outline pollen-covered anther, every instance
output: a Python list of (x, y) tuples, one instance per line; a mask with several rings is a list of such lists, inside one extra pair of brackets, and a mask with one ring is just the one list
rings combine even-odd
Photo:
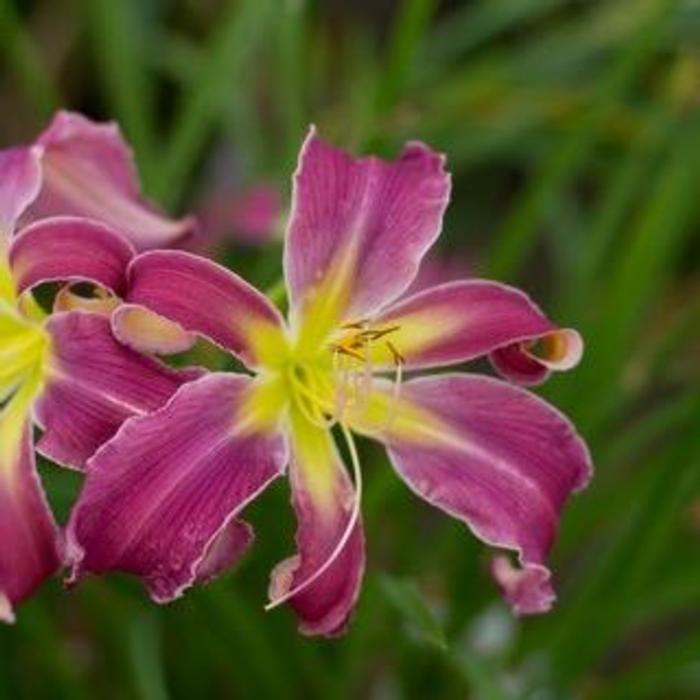
[[(331, 350), (335, 353), (353, 358), (364, 364), (370, 362), (370, 345), (395, 333), (400, 330), (400, 326), (396, 325), (380, 328), (372, 328), (368, 321), (363, 320), (342, 325), (340, 330), (349, 331), (330, 344)], [(392, 342), (387, 340), (386, 344), (396, 364), (405, 361)]]

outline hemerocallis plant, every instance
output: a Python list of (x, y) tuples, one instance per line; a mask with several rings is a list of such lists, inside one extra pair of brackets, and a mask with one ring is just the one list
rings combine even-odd
[[(36, 446), (40, 453), (65, 466), (79, 469), (103, 442), (113, 436), (125, 418), (153, 410), (163, 404), (181, 384), (199, 374), (195, 371), (178, 372), (119, 343), (113, 336), (107, 314), (114, 306), (115, 295), (124, 293), (126, 266), (136, 253), (131, 243), (102, 222), (76, 216), (53, 216), (36, 220), (27, 213), (56, 183), (52, 162), (40, 146), (0, 150), (0, 620), (12, 622), (15, 606), (29, 596), (43, 580), (56, 571), (62, 562), (61, 536), (45, 498), (36, 470), (33, 441), (33, 424), (44, 431)], [(48, 314), (36, 302), (31, 290), (47, 282), (66, 283), (55, 299), (54, 313)], [(101, 297), (82, 300), (69, 289), (69, 284), (83, 281), (98, 288)], [(83, 124), (82, 118), (63, 116), (54, 123), (53, 131), (61, 124)], [(72, 145), (83, 157), (90, 148), (89, 141)], [(100, 190), (101, 207), (109, 207), (109, 191)], [(16, 232), (19, 219), (34, 221)]]
[[(155, 601), (169, 602), (194, 583), (212, 577), (237, 560), (253, 541), (252, 527), (240, 517), (247, 504), (288, 469), (297, 520), (297, 554), (277, 565), (271, 577), (269, 608), (288, 602), (299, 617), (302, 633), (332, 636), (344, 631), (359, 593), (365, 562), (365, 540), (361, 516), (361, 466), (354, 433), (383, 442), (395, 471), (418, 496), (464, 523), (487, 544), (517, 552), (518, 565), (499, 557), (493, 571), (514, 609), (520, 613), (544, 612), (555, 597), (546, 560), (554, 541), (560, 512), (572, 491), (585, 487), (591, 473), (590, 453), (570, 422), (559, 411), (512, 382), (535, 384), (553, 371), (572, 368), (581, 357), (582, 341), (575, 331), (556, 327), (524, 293), (500, 283), (474, 279), (443, 284), (403, 297), (427, 251), (438, 237), (451, 186), (442, 156), (420, 143), (410, 143), (394, 163), (373, 157), (355, 158), (322, 142), (312, 129), (301, 150), (285, 244), (284, 265), (290, 312), (286, 322), (272, 302), (237, 275), (201, 257), (178, 251), (145, 252), (129, 264), (126, 301), (112, 317), (120, 338), (131, 337), (132, 313), (143, 307), (213, 341), (244, 363), (246, 372), (214, 372), (183, 386), (163, 408), (130, 420), (90, 459), (87, 479), (66, 533), (74, 581), (86, 572), (127, 571), (142, 577)], [(485, 355), (510, 382), (464, 372), (430, 373), (435, 368), (464, 363)], [(352, 481), (345, 468), (335, 438), (340, 436), (351, 465)]]

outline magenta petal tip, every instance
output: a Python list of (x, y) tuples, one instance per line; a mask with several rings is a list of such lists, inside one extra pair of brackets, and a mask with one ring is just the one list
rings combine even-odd
[(0, 622), (8, 624), (14, 624), (15, 618), (13, 607), (10, 600), (4, 593), (0, 592)]
[(193, 218), (172, 219), (141, 197), (138, 175), (132, 152), (115, 122), (95, 122), (77, 113), (59, 111), (36, 142), (41, 154), (41, 188), (27, 212), (28, 221), (34, 221), (59, 214), (71, 214), (95, 219), (119, 229), (140, 250), (164, 247), (182, 239), (193, 233), (197, 225)]
[(534, 564), (526, 565), (522, 568), (517, 568), (505, 554), (494, 558), (491, 563), (491, 572), (502, 591), (504, 596), (516, 615), (524, 615), (541, 614), (550, 611), (556, 600), (556, 596), (551, 585), (551, 573), (545, 566)]

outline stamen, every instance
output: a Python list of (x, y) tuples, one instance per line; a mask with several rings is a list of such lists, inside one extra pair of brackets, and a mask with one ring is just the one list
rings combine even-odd
[(362, 408), (366, 407), (372, 388), (373, 370), (370, 349), (370, 343), (371, 339), (367, 333), (363, 337), (364, 355), (362, 385), (362, 389), (360, 393), (361, 398), (360, 407)]
[(313, 574), (300, 584), (273, 601), (264, 606), (265, 611), (270, 611), (297, 595), (313, 583), (328, 570), (342, 552), (350, 538), (359, 518), (361, 508), (362, 478), (359, 458), (353, 436), (345, 424), (341, 422), (340, 427), (346, 441), (351, 460), (356, 494), (351, 515), (340, 539), (327, 559)]
[[(336, 390), (336, 417), (339, 421), (345, 408), (352, 399), (355, 408), (360, 411), (364, 410), (371, 395), (374, 375), (371, 347), (372, 343), (383, 339), (392, 357), (396, 370), (392, 403), (388, 424), (394, 420), (401, 389), (405, 359), (388, 337), (400, 329), (399, 324), (380, 328), (371, 328), (369, 320), (359, 320), (342, 325), (340, 329), (353, 332), (344, 335), (330, 344), (330, 348), (333, 354), (333, 377)], [(353, 361), (361, 365), (353, 369), (348, 364)], [(348, 396), (350, 389), (352, 396)]]
[(403, 378), (403, 367), (405, 363), (405, 359), (398, 351), (390, 340), (385, 342), (393, 357), (395, 365), (395, 377), (393, 385), (392, 400), (384, 430), (389, 430), (395, 421), (398, 411), (401, 390)]
[(358, 360), (362, 362), (364, 359), (363, 355), (356, 348), (355, 344), (348, 345), (332, 343), (330, 347), (335, 352), (339, 354), (348, 356)]
[(368, 319), (363, 319), (354, 322), (346, 323), (341, 325), (341, 329), (348, 330), (362, 330), (366, 328), (368, 323)]
[(360, 336), (367, 339), (372, 341), (380, 339), (390, 334), (395, 332), (401, 328), (397, 325), (383, 329), (377, 329), (364, 331)]
[(348, 402), (348, 397), (347, 393), (348, 385), (348, 370), (345, 364), (345, 358), (340, 352), (334, 352), (332, 361), (333, 371), (333, 376), (334, 384), (336, 388), (335, 393), (335, 414), (338, 420), (342, 420), (342, 417)]
[[(291, 368), (289, 372), (289, 376), (295, 390), (293, 393), (296, 398), (296, 402), (299, 409), (306, 419), (312, 424), (324, 429), (330, 429), (336, 424), (337, 419), (330, 411), (326, 411), (328, 403), (325, 399), (309, 389), (306, 385), (296, 374), (296, 368)], [(324, 412), (331, 413), (330, 417), (325, 417)], [(309, 406), (304, 400), (308, 400)]]
[(394, 344), (390, 341), (386, 341), (386, 344), (392, 355), (395, 364), (400, 365), (405, 364), (405, 359), (397, 349)]

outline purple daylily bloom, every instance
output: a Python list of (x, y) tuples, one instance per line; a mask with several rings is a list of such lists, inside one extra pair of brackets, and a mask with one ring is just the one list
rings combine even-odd
[[(259, 247), (270, 243), (278, 235), (284, 215), (281, 194), (275, 186), (266, 182), (260, 182), (240, 191), (233, 187), (223, 188), (210, 194), (200, 207), (199, 217), (201, 221), (201, 240), (194, 239), (193, 243), (198, 244), (200, 250), (228, 240), (234, 243), (246, 246)], [(192, 252), (198, 252), (192, 247)]]
[(114, 339), (107, 316), (81, 311), (60, 312), (47, 317), (32, 295), (32, 289), (41, 283), (82, 281), (97, 285), (108, 295), (125, 294), (126, 269), (135, 252), (131, 244), (103, 223), (75, 217), (54, 217), (32, 223), (13, 236), (15, 225), (42, 186), (40, 159), (36, 149), (19, 148), (0, 152), (0, 387), (0, 620), (13, 621), (15, 606), (30, 595), (41, 582), (59, 567), (62, 556), (59, 532), (46, 501), (36, 470), (32, 434), (33, 423), (44, 431), (36, 446), (42, 454), (66, 466), (80, 469), (100, 445), (113, 436), (126, 418), (158, 408), (185, 382), (199, 375), (197, 371), (178, 372), (140, 353), (131, 350)]
[[(291, 310), (287, 324), (267, 298), (227, 269), (188, 253), (162, 250), (143, 254), (130, 263), (126, 302), (112, 317), (119, 337), (134, 338), (131, 315), (142, 306), (217, 344), (244, 362), (254, 376), (216, 372), (181, 387), (168, 404), (151, 414), (131, 419), (90, 461), (86, 483), (69, 523), (68, 539), (74, 579), (87, 572), (125, 571), (142, 577), (155, 601), (166, 602), (235, 561), (252, 541), (252, 529), (240, 518), (245, 506), (288, 466), (294, 507), (297, 515), (296, 554), (275, 567), (270, 585), (271, 607), (287, 601), (298, 615), (303, 633), (331, 636), (343, 632), (356, 601), (364, 568), (364, 537), (360, 511), (360, 468), (352, 432), (384, 442), (396, 472), (418, 496), (467, 524), (484, 542), (518, 552), (519, 569), (506, 570), (500, 560), (493, 570), (516, 612), (544, 612), (554, 600), (546, 559), (554, 541), (559, 515), (571, 492), (585, 486), (592, 470), (587, 448), (569, 421), (546, 402), (510, 383), (465, 373), (430, 375), (401, 381), (408, 372), (461, 363), (487, 354), (507, 377), (528, 382), (543, 379), (549, 371), (573, 367), (582, 352), (578, 334), (556, 327), (524, 293), (499, 283), (475, 279), (444, 284), (404, 297), (422, 259), (438, 235), (451, 188), (442, 157), (420, 143), (409, 143), (397, 161), (355, 158), (322, 142), (312, 129), (301, 151), (283, 261)], [(329, 428), (337, 426), (346, 441), (355, 480), (349, 478)], [(520, 370), (523, 359), (538, 372)]]
[(190, 235), (197, 228), (192, 216), (177, 220), (170, 219), (142, 199), (138, 177), (132, 153), (115, 122), (96, 123), (77, 113), (61, 111), (56, 114), (51, 123), (32, 145), (15, 151), (29, 150), (40, 175), (23, 217), (24, 225), (44, 218), (60, 215), (82, 216), (105, 223), (121, 232), (139, 250), (166, 247)]

